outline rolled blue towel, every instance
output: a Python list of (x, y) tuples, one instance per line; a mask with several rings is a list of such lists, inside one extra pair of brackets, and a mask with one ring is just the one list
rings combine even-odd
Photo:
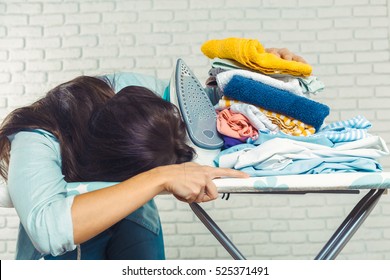
[(224, 95), (230, 98), (255, 105), (272, 112), (279, 113), (301, 121), (306, 124), (313, 126), (317, 132), (328, 115), (330, 110), (328, 106), (307, 98), (296, 95), (284, 90), (279, 89), (251, 79), (236, 75), (226, 84), (223, 90)]

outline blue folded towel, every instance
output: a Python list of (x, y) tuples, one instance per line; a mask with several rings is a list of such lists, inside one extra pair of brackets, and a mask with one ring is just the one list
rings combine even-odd
[(312, 100), (291, 93), (245, 77), (235, 75), (228, 83), (223, 90), (224, 95), (230, 98), (255, 105), (272, 112), (279, 113), (301, 121), (306, 124), (313, 126), (317, 132), (328, 115), (330, 110), (328, 106)]

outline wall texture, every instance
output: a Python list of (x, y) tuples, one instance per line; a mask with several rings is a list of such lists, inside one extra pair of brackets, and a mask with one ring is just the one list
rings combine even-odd
[[(314, 74), (326, 84), (326, 90), (317, 96), (316, 100), (331, 106), (331, 114), (326, 121), (342, 120), (362, 113), (374, 124), (370, 132), (381, 136), (390, 144), (390, 54), (389, 50), (390, 4), (384, 0), (212, 0), (147, 0), (131, 1), (97, 0), (93, 1), (51, 0), (0, 0), (0, 119), (15, 108), (29, 103), (43, 95), (49, 88), (82, 74), (93, 75), (125, 70), (155, 75), (163, 79), (169, 78), (177, 58), (183, 58), (201, 80), (205, 80), (211, 63), (199, 50), (205, 40), (233, 36), (259, 39), (266, 47), (286, 47), (303, 56), (314, 68)], [(312, 259), (358, 199), (359, 195), (313, 195), (298, 196), (280, 195), (232, 195), (229, 201), (219, 200), (203, 206), (249, 259)], [(195, 259), (230, 258), (225, 251), (190, 211), (188, 206), (168, 196), (157, 198), (164, 227), (167, 257), (171, 259)], [(344, 259), (390, 259), (390, 196), (383, 197), (371, 215), (338, 257)], [(0, 259), (12, 259), (15, 251), (18, 220), (14, 209), (0, 209)], [(385, 170), (390, 170), (390, 158), (382, 161)]]

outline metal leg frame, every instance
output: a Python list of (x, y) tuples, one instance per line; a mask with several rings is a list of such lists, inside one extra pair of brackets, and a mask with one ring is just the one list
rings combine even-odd
[[(383, 193), (384, 193), (385, 189), (372, 189), (364, 196), (352, 210), (340, 226), (335, 232), (314, 260), (334, 260), (369, 215)], [(196, 203), (191, 203), (190, 207), (200, 220), (235, 260), (245, 260), (245, 258), (242, 254), (206, 212)]]
[(365, 195), (353, 209), (322, 249), (315, 259), (318, 260), (334, 260), (344, 247), (349, 241), (357, 230), (369, 215), (381, 196), (385, 190), (383, 189), (372, 189)]
[(224, 233), (217, 225), (207, 213), (196, 203), (191, 203), (190, 206), (193, 211), (202, 222), (207, 228), (221, 244), (235, 260), (245, 260), (245, 258), (241, 253)]

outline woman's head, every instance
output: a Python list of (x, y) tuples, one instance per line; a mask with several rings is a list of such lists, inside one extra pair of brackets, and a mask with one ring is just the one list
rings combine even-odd
[(185, 125), (180, 116), (178, 109), (172, 104), (164, 100), (151, 91), (143, 87), (129, 86), (120, 91), (93, 114), (89, 126), (89, 134), (87, 142), (87, 150), (82, 157), (83, 171), (83, 180), (121, 181), (142, 172), (158, 166), (191, 161), (194, 155), (194, 150), (186, 144), (187, 139)]
[(80, 151), (84, 145), (83, 141), (92, 112), (101, 106), (115, 94), (111, 86), (101, 79), (87, 76), (81, 76), (62, 84), (52, 89), (42, 98), (31, 105), (17, 109), (10, 113), (3, 122), (0, 128), (0, 174), (3, 178), (7, 179), (10, 144), (6, 137), (22, 130), (31, 129), (43, 129), (52, 133), (58, 138), (60, 142), (62, 161), (62, 169), (66, 179), (71, 181), (79, 178), (77, 162)]

